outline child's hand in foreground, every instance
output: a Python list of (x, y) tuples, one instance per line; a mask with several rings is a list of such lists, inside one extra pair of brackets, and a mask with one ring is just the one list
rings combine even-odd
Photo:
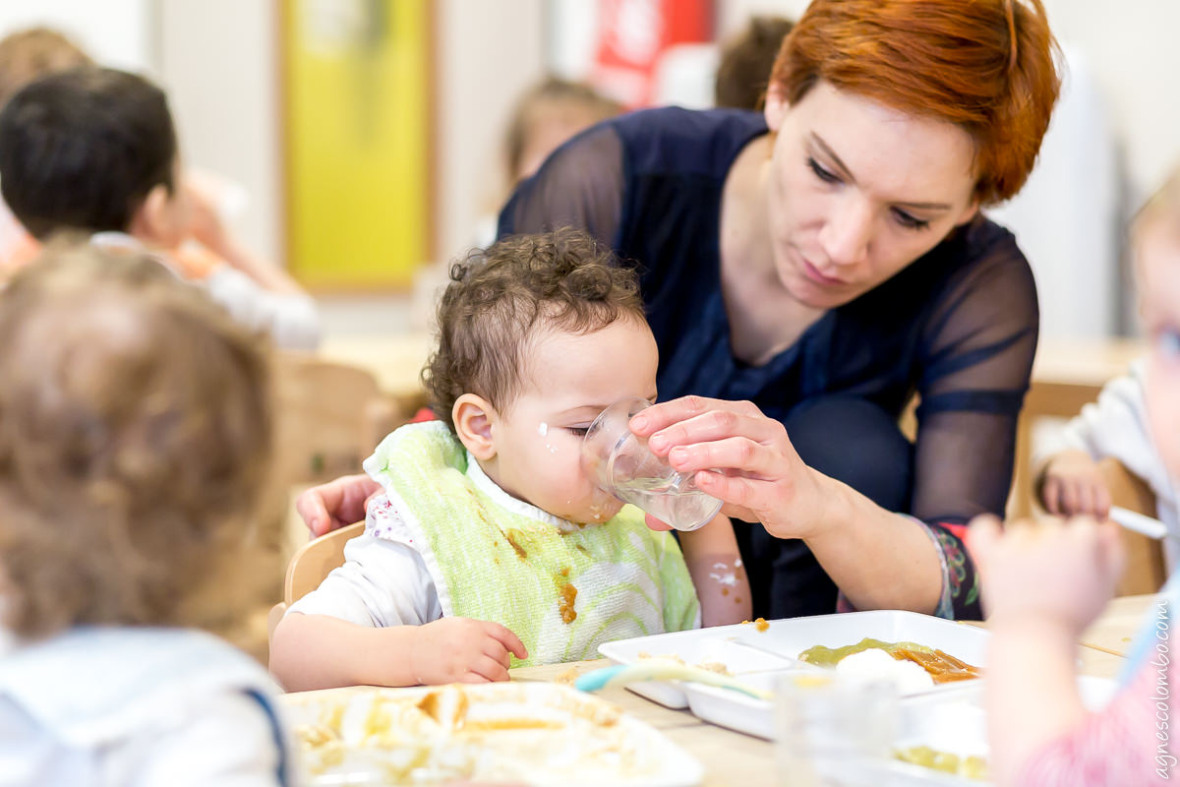
[(1042, 503), (1050, 513), (1063, 516), (1088, 515), (1101, 519), (1108, 518), (1111, 505), (1110, 493), (1097, 463), (1084, 451), (1072, 449), (1055, 454), (1045, 467), (1041, 491)]
[(1125, 558), (1117, 527), (1111, 523), (1101, 523), (1090, 517), (1013, 522), (1005, 530), (994, 516), (982, 516), (972, 521), (968, 536), (968, 547), (981, 575), (984, 608), (991, 624), (1031, 623), (1038, 628), (1056, 628), (1075, 639), (1099, 615), (1111, 597), (1122, 574)]
[(457, 617), (447, 617), (417, 627), (417, 640), (410, 656), (413, 677), (418, 683), (428, 685), (442, 684), (455, 682), (476, 683), (507, 680), (511, 653), (522, 659), (527, 658), (527, 650), (518, 637), (507, 628), (497, 623)]

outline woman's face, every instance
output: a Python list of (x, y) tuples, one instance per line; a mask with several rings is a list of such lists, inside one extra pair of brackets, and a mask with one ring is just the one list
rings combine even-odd
[(795, 106), (788, 106), (772, 87), (764, 114), (776, 137), (769, 169), (768, 204), (774, 263), (781, 283), (795, 299), (820, 310), (837, 307), (876, 287), (938, 244), (954, 227), (969, 221), (976, 212), (973, 140), (966, 131), (952, 124), (906, 114), (819, 81)]

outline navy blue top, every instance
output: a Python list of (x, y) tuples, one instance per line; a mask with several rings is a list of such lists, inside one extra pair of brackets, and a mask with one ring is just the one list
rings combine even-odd
[(1010, 233), (981, 216), (951, 234), (934, 249), (873, 290), (823, 315), (791, 346), (761, 365), (752, 366), (733, 356), (721, 286), (719, 229), (723, 188), (732, 163), (746, 145), (769, 131), (761, 114), (736, 110), (697, 111), (663, 107), (629, 114), (592, 127), (558, 149), (535, 176), (522, 184), (501, 213), (498, 235), (545, 231), (564, 226), (583, 227), (638, 267), (648, 318), (660, 349), (658, 384), (661, 401), (687, 394), (751, 401), (779, 421), (797, 404), (821, 394), (848, 393), (863, 397), (899, 416), (915, 392), (920, 396), (911, 514), (932, 523), (961, 523), (981, 512), (1002, 513), (1010, 486), (1017, 418), (1028, 383), (1038, 330), (1038, 309), (1033, 274)]

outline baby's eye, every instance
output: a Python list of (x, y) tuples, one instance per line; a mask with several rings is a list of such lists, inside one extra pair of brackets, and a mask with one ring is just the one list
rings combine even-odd
[(570, 427), (565, 427), (567, 431), (568, 431), (575, 435), (580, 437), (585, 435), (588, 431), (588, 426), (572, 426)]
[(1172, 328), (1165, 328), (1157, 332), (1154, 343), (1156, 351), (1167, 360), (1173, 360), (1180, 359), (1180, 329)]

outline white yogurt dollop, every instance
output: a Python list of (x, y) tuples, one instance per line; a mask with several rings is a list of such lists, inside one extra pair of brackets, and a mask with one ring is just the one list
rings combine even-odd
[(912, 661), (895, 659), (882, 649), (873, 648), (844, 657), (838, 662), (836, 668), (837, 673), (850, 676), (859, 680), (883, 680), (893, 683), (901, 695), (934, 686), (933, 679), (925, 669)]

